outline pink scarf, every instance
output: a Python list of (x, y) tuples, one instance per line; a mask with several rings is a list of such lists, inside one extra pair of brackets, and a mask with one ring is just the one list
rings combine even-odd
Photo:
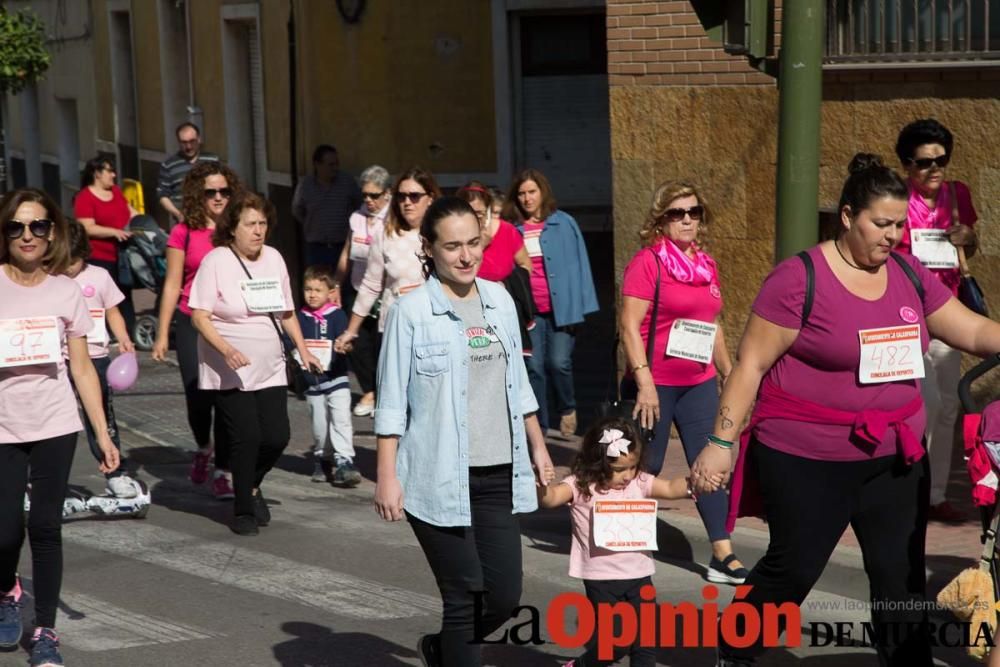
[(908, 466), (923, 458), (925, 451), (920, 440), (903, 421), (916, 413), (923, 407), (923, 399), (919, 394), (909, 403), (895, 410), (887, 411), (872, 409), (856, 413), (829, 408), (794, 396), (780, 389), (769, 377), (763, 383), (749, 423), (740, 436), (740, 448), (731, 483), (726, 531), (732, 532), (739, 516), (764, 516), (763, 503), (756, 477), (747, 469), (746, 461), (754, 430), (759, 423), (768, 419), (787, 419), (809, 423), (820, 423), (852, 426), (853, 441), (862, 449), (873, 449), (881, 443), (885, 434), (890, 428), (895, 431), (898, 451)]
[(937, 194), (934, 210), (929, 207), (912, 181), (910, 185), (911, 193), (908, 203), (908, 211), (907, 226), (912, 229), (948, 229), (952, 226), (951, 217), (952, 212), (951, 199), (951, 188), (948, 183), (943, 182)]
[(336, 304), (328, 303), (315, 310), (310, 309), (308, 306), (304, 305), (301, 309), (302, 313), (313, 318), (320, 323), (325, 323), (325, 319), (328, 314), (340, 308)]
[(698, 286), (718, 283), (716, 262), (706, 253), (695, 247), (695, 257), (693, 258), (679, 248), (674, 242), (664, 238), (656, 252), (671, 278), (679, 282)]

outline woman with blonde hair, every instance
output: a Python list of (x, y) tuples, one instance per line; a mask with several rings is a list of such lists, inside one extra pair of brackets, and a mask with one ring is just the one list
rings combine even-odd
[[(672, 425), (677, 427), (689, 466), (707, 444), (718, 408), (717, 370), (723, 383), (733, 368), (720, 321), (722, 297), (716, 261), (698, 243), (702, 227), (709, 222), (708, 207), (696, 188), (688, 183), (669, 180), (656, 189), (646, 221), (639, 233), (643, 245), (626, 267), (623, 280), (620, 333), (629, 363), (622, 394), (637, 396), (634, 416), (644, 428), (653, 428), (645, 468), (654, 476), (661, 472)], [(697, 506), (714, 551), (707, 570), (707, 579), (715, 583), (741, 584), (748, 573), (733, 553), (729, 532), (725, 528), (727, 497), (724, 489), (699, 496)]]

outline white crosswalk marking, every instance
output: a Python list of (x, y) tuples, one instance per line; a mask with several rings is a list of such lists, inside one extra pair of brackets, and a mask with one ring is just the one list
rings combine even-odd
[(436, 598), (327, 569), (309, 565), (278, 556), (219, 542), (212, 542), (177, 531), (142, 522), (75, 522), (64, 526), (63, 541), (127, 557), (249, 591), (319, 608), (340, 615), (373, 620), (404, 618), (440, 613), (441, 602)]

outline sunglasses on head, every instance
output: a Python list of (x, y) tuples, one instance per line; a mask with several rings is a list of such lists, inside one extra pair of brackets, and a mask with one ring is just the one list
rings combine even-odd
[(203, 191), (205, 198), (212, 199), (218, 195), (224, 198), (231, 198), (233, 191), (232, 189), (228, 187), (222, 188), (205, 188)]
[(397, 192), (396, 197), (397, 201), (402, 202), (408, 200), (411, 204), (415, 204), (425, 196), (427, 196), (427, 192)]
[(911, 165), (915, 165), (918, 169), (923, 170), (929, 169), (933, 166), (939, 168), (945, 168), (949, 163), (951, 157), (947, 154), (946, 154), (932, 158), (910, 158), (909, 161)]
[(685, 219), (685, 215), (689, 216), (692, 221), (700, 221), (704, 213), (704, 206), (697, 205), (686, 209), (682, 208), (670, 208), (665, 211), (662, 217), (668, 222), (679, 222)]
[(22, 238), (26, 227), (35, 238), (43, 238), (47, 237), (51, 230), (53, 225), (53, 221), (46, 219), (37, 219), (29, 222), (23, 222), (15, 220), (11, 220), (4, 223), (3, 229), (5, 237), (12, 240)]
[(374, 201), (380, 198), (385, 194), (385, 190), (376, 193), (362, 192), (362, 197), (366, 200), (370, 200)]

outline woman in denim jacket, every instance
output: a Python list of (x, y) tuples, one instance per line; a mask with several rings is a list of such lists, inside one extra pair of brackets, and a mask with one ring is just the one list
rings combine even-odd
[(551, 470), (551, 463), (536, 416), (537, 405), (522, 358), (518, 321), (513, 302), (502, 286), (475, 278), (483, 254), (477, 218), (468, 203), (452, 196), (438, 200), (428, 209), (421, 226), (427, 282), (400, 299), (389, 311), (379, 362), (375, 429), (379, 443), (375, 500), (379, 515), (390, 522), (407, 518), (434, 572), (443, 600), (444, 614), (440, 633), (421, 637), (417, 650), (425, 665), (473, 667), (481, 664), (480, 645), (473, 644), (475, 592), (483, 592), (484, 613), (478, 623), (484, 637), (501, 626), (519, 603), (522, 573), (519, 515), (537, 509), (533, 462), (538, 470)]
[(580, 229), (574, 219), (565, 212), (557, 210), (551, 187), (545, 176), (536, 169), (526, 169), (516, 176), (511, 186), (502, 217), (515, 224), (524, 237), (525, 245), (533, 266), (529, 279), (537, 313), (530, 334), (533, 351), (528, 361), (529, 378), (539, 404), (539, 420), (544, 433), (548, 427), (547, 380), (551, 381), (555, 394), (561, 434), (565, 437), (573, 436), (577, 427), (572, 361), (576, 325), (582, 323), (586, 315), (599, 309), (587, 251)]

